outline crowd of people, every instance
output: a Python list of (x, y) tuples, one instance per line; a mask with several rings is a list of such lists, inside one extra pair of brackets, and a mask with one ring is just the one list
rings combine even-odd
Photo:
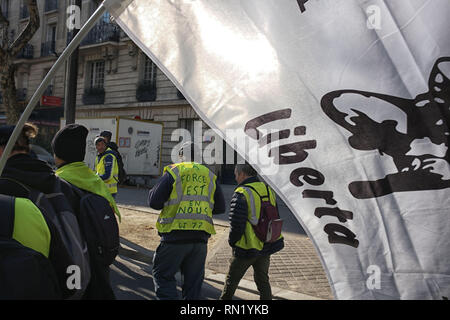
[[(123, 161), (115, 143), (111, 141), (112, 133), (104, 130), (94, 141), (98, 153), (94, 172), (84, 163), (88, 129), (82, 125), (70, 124), (58, 131), (51, 143), (56, 169), (30, 154), (30, 142), (38, 133), (37, 127), (27, 122), (23, 128), (8, 158), (0, 179), (0, 299), (116, 299), (110, 280), (110, 267), (117, 255), (120, 244), (118, 222), (121, 216), (115, 201), (119, 185), (124, 179)], [(225, 199), (216, 175), (208, 167), (190, 160), (199, 158), (200, 149), (193, 143), (185, 143), (179, 151), (179, 162), (165, 167), (162, 176), (149, 192), (148, 204), (152, 209), (161, 210), (156, 225), (161, 241), (154, 254), (152, 270), (157, 299), (178, 299), (176, 273), (180, 271), (183, 277), (182, 300), (201, 300), (208, 240), (215, 233), (213, 215), (226, 213)], [(235, 165), (235, 177), (238, 184), (231, 200), (229, 245), (234, 249), (221, 299), (232, 299), (239, 282), (251, 265), (254, 270), (254, 277), (261, 299), (272, 299), (269, 277), (270, 256), (284, 247), (277, 207), (275, 192), (257, 177), (257, 173), (249, 163)], [(1, 126), (0, 131), (0, 157), (3, 153), (15, 126)]]

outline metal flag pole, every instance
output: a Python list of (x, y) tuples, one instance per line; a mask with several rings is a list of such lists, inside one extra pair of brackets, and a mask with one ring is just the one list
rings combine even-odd
[(66, 61), (88, 33), (100, 19), (105, 12), (106, 8), (103, 1), (102, 3), (84, 25), (62, 53), (45, 77), (44, 79), (33, 95), (15, 127), (15, 128), (6, 146), (0, 159), (0, 175), (2, 173), (7, 160), (25, 123), (28, 119), (52, 79), (60, 67), (64, 65)]

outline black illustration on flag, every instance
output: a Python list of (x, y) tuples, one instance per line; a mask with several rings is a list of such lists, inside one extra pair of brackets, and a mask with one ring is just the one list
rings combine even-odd
[(324, 113), (336, 123), (347, 130), (352, 134), (348, 140), (351, 147), (357, 150), (364, 151), (378, 150), (380, 154), (392, 157), (396, 170), (376, 179), (365, 181), (354, 181), (349, 184), (349, 189), (354, 198), (363, 199), (379, 197), (397, 192), (442, 189), (450, 187), (450, 154), (449, 150), (450, 122), (450, 57), (442, 57), (435, 62), (428, 82), (429, 88), (428, 92), (420, 94), (414, 99), (408, 99), (377, 93), (354, 90), (341, 90), (328, 93), (322, 98), (321, 105)]

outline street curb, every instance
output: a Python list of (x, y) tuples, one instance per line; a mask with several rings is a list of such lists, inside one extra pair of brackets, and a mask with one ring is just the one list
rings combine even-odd
[[(323, 300), (323, 299), (316, 297), (300, 293), (277, 287), (271, 286), (272, 293), (273, 299), (278, 300)], [(226, 276), (227, 275), (219, 273), (207, 269), (205, 271), (205, 280), (214, 282), (219, 283), (223, 285), (225, 284)], [(250, 292), (251, 293), (259, 295), (259, 292), (255, 283), (251, 281), (245, 279), (241, 279), (239, 283), (238, 289)]]

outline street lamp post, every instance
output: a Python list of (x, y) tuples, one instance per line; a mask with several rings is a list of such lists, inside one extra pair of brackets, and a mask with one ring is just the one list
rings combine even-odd
[[(70, 57), (67, 63), (65, 97), (64, 108), (64, 113), (66, 124), (70, 124), (75, 122), (76, 108), (77, 79), (78, 75), (79, 49), (79, 47), (77, 47)], [(75, 37), (79, 31), (79, 29), (75, 28), (71, 32), (71, 40)], [(75, 5), (81, 10), (82, 0), (76, 0)]]

